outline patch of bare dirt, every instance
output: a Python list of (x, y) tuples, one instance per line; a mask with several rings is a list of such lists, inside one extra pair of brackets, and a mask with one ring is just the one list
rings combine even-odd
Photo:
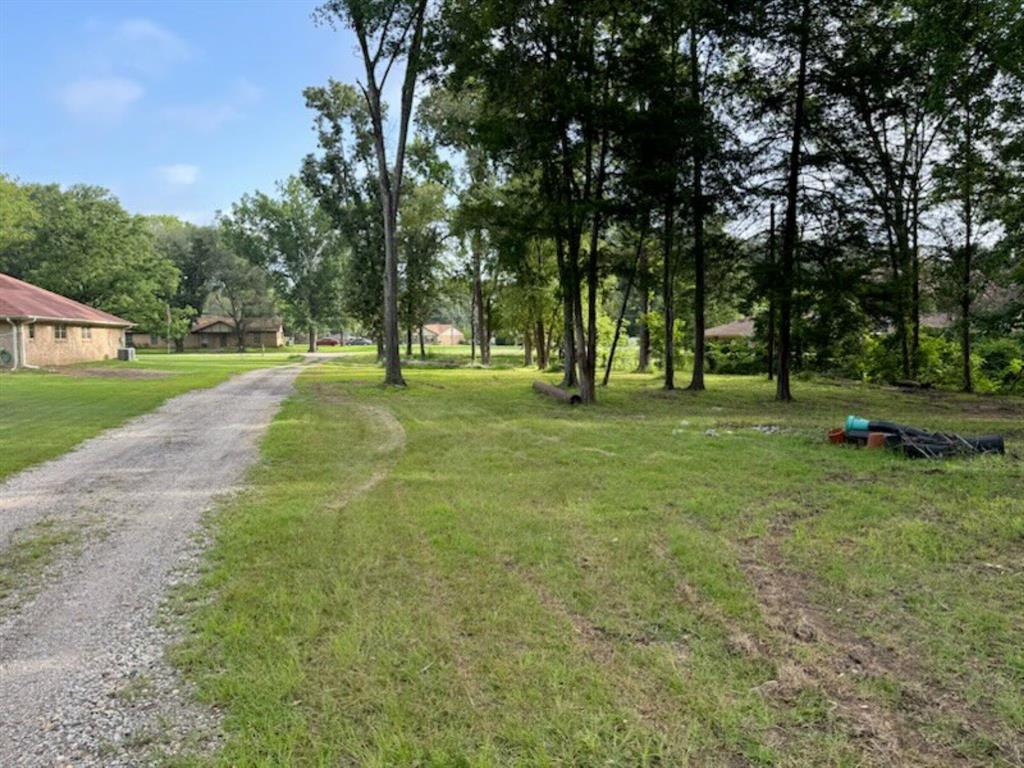
[(894, 393), (900, 393), (910, 399), (917, 399), (932, 407), (942, 405), (954, 408), (961, 413), (1003, 418), (1024, 418), (1024, 399), (1005, 395), (983, 394), (967, 395), (939, 389), (904, 389), (896, 387), (886, 387), (885, 389)]
[(45, 369), (49, 372), (75, 377), (113, 378), (134, 379), (160, 379), (175, 375), (171, 372), (136, 368), (95, 368), (62, 367)]
[[(740, 563), (757, 597), (765, 623), (772, 631), (771, 652), (779, 674), (762, 688), (766, 695), (784, 702), (792, 700), (801, 688), (815, 688), (827, 697), (849, 736), (864, 746), (867, 759), (878, 765), (961, 766), (991, 764), (966, 757), (957, 751), (954, 737), (939, 742), (926, 731), (938, 721), (957, 724), (950, 737), (998, 733), (999, 727), (969, 707), (956, 692), (944, 689), (905, 651), (882, 646), (839, 625), (811, 597), (814, 585), (810, 577), (792, 570), (781, 551), (781, 545), (790, 532), (793, 520), (782, 520), (742, 556)], [(899, 682), (900, 696), (894, 705), (862, 694), (856, 682), (872, 677)], [(1021, 764), (1011, 751), (999, 747), (1009, 764)]]

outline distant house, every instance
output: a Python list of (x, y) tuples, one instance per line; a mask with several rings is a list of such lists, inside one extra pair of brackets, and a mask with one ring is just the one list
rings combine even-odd
[(951, 314), (945, 313), (927, 313), (920, 316), (919, 320), (921, 327), (937, 330), (945, 330), (953, 326), (955, 322), (955, 318)]
[(114, 358), (123, 342), (123, 334), (131, 322), (10, 276), (0, 272), (0, 366), (10, 368), (63, 365)]
[(712, 327), (705, 330), (705, 338), (716, 341), (738, 339), (749, 339), (754, 337), (755, 327), (754, 319), (748, 317), (725, 324)]
[(459, 329), (452, 325), (446, 324), (429, 324), (424, 326), (424, 340), (427, 344), (450, 345), (456, 345), (465, 343), (465, 336)]
[[(718, 341), (725, 341), (737, 339), (753, 339), (755, 334), (755, 324), (752, 318), (747, 317), (725, 324), (706, 329), (705, 334), (706, 339)], [(921, 327), (939, 331), (946, 330), (954, 324), (955, 319), (952, 315), (945, 313), (928, 313), (921, 315), (920, 320)], [(892, 327), (888, 324), (885, 329), (887, 333), (892, 331)]]
[[(234, 321), (230, 317), (215, 315), (202, 315), (194, 321), (184, 343), (185, 349), (233, 349), (238, 347)], [(285, 338), (281, 318), (252, 318), (246, 322), (244, 336), (244, 346), (273, 348), (285, 346)], [(129, 334), (128, 344), (140, 348), (167, 346), (167, 340), (159, 335), (149, 334)]]

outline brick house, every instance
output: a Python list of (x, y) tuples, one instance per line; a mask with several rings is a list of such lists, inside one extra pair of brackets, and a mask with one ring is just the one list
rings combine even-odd
[[(217, 315), (202, 315), (194, 321), (189, 332), (182, 341), (185, 349), (237, 349), (237, 341), (234, 322), (230, 317)], [(269, 317), (265, 318), (251, 318), (246, 323), (244, 335), (244, 344), (248, 347), (278, 348), (285, 345), (283, 325), (281, 318)], [(165, 347), (168, 341), (159, 335), (134, 333), (129, 335), (128, 343), (137, 348)]]
[(465, 336), (459, 329), (452, 325), (446, 324), (428, 324), (423, 327), (425, 343), (429, 344), (450, 345), (456, 345), (465, 343)]
[(56, 366), (115, 358), (118, 348), (122, 346), (124, 333), (131, 323), (118, 317), (2, 273), (0, 273), (0, 366), (10, 368)]

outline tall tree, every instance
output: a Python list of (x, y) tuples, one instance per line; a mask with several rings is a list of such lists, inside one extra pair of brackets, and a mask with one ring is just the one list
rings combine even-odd
[(790, 370), (792, 353), (791, 340), (794, 274), (794, 255), (797, 237), (797, 212), (801, 162), (802, 139), (805, 120), (807, 79), (807, 61), (812, 22), (810, 0), (801, 0), (799, 22), (797, 32), (797, 72), (793, 105), (792, 129), (786, 181), (786, 208), (784, 217), (781, 253), (779, 317), (779, 353), (776, 400), (791, 401)]
[(193, 319), (202, 313), (211, 289), (211, 272), (210, 253), (218, 234), (214, 227), (198, 227), (171, 216), (161, 215), (148, 217), (149, 228), (153, 235), (156, 251), (176, 265), (180, 274), (177, 288), (169, 300), (162, 334), (174, 344), (176, 351), (182, 352)]
[(308, 88), (304, 91), (307, 106), (316, 112), (315, 125), (320, 153), (307, 155), (303, 163), (302, 178), (341, 234), (347, 252), (343, 264), (341, 303), (345, 315), (356, 321), (376, 340), (379, 360), (384, 360), (384, 328), (383, 296), (385, 267), (384, 232), (371, 122), (365, 100), (353, 86), (332, 80), (325, 86)]
[(921, 18), (902, 0), (856, 0), (838, 11), (827, 45), (821, 46), (822, 69), (818, 76), (824, 86), (814, 133), (815, 141), (832, 155), (843, 175), (838, 184), (862, 200), (863, 206), (874, 213), (883, 246), (888, 255), (891, 319), (899, 341), (904, 378), (911, 378), (916, 368), (920, 321), (920, 259), (919, 232), (930, 158), (946, 116), (931, 109), (937, 86), (936, 71), (937, 47), (921, 44)]
[(278, 185), (276, 197), (260, 192), (243, 196), (220, 222), (228, 242), (236, 252), (268, 271), (274, 282), (277, 295), (283, 302), (292, 325), (307, 330), (309, 352), (315, 352), (318, 329), (340, 321), (340, 299), (343, 258), (342, 241), (329, 216), (302, 182), (294, 175)]
[(90, 304), (130, 320), (143, 330), (159, 333), (163, 330), (168, 302), (177, 288), (179, 273), (174, 264), (156, 250), (146, 217), (129, 214), (110, 192), (98, 187), (75, 185), (63, 190), (55, 185), (25, 185), (23, 189), (31, 200), (36, 214), (23, 221), (23, 231), (0, 251), (0, 270), (76, 300)]
[(267, 273), (261, 268), (233, 251), (223, 239), (219, 239), (212, 254), (212, 264), (211, 297), (208, 303), (211, 308), (220, 314), (226, 315), (231, 320), (238, 350), (244, 352), (246, 335), (252, 320), (273, 314), (274, 304)]
[(994, 241), (1000, 226), (998, 211), (1003, 193), (1001, 151), (1012, 144), (1014, 129), (1012, 115), (1022, 98), (1021, 57), (1009, 53), (1024, 32), (1024, 15), (1005, 0), (944, 0), (921, 9), (922, 43), (940, 48), (938, 76), (942, 88), (934, 107), (944, 115), (941, 128), (943, 156), (936, 164), (934, 199), (953, 211), (939, 224), (950, 247), (958, 308), (961, 349), (962, 390), (973, 392), (972, 331), (974, 301), (979, 292), (979, 254), (992, 252), (982, 244)]
[(33, 235), (33, 230), (39, 219), (39, 211), (27, 187), (18, 183), (4, 174), (0, 174), (0, 267), (5, 269), (4, 254), (15, 247), (29, 241)]
[(470, 85), (483, 93), (477, 133), (485, 147), (500, 158), (507, 169), (539, 179), (538, 190), (545, 201), (550, 235), (554, 241), (566, 318), (565, 339), (572, 339), (581, 396), (586, 403), (596, 400), (597, 313), (602, 233), (608, 219), (606, 197), (615, 100), (611, 94), (618, 31), (614, 9), (607, 3), (580, 4), (567, 2), (511, 4), (491, 0), (483, 4), (454, 0), (446, 6), (445, 26), (450, 33), (445, 53), (453, 91)]
[(400, 302), (402, 317), (407, 329), (407, 354), (412, 355), (412, 337), (415, 331), (419, 331), (421, 355), (425, 355), (423, 340), (423, 328), (435, 306), (444, 274), (442, 259), (447, 235), (447, 208), (445, 200), (447, 190), (451, 185), (452, 172), (449, 164), (439, 157), (434, 146), (419, 137), (410, 146), (410, 175), (405, 205), (401, 213), (400, 244), (403, 283)]
[[(377, 167), (384, 235), (384, 321), (385, 383), (396, 386), (406, 385), (401, 372), (398, 320), (398, 225), (407, 141), (416, 85), (423, 63), (421, 55), (427, 0), (389, 0), (385, 2), (370, 2), (366, 0), (329, 0), (314, 12), (319, 22), (331, 24), (342, 23), (355, 31), (365, 70), (365, 82), (360, 84), (370, 118)], [(382, 95), (395, 64), (404, 57), (404, 71), (393, 165), (388, 158), (388, 142), (385, 132), (385, 106)]]

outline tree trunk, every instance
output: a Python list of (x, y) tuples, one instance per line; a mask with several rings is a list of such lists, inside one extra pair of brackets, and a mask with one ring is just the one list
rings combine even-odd
[(918, 235), (919, 225), (918, 213), (919, 207), (919, 194), (915, 184), (912, 192), (911, 211), (911, 323), (912, 330), (911, 361), (912, 375), (914, 379), (918, 378), (920, 338), (920, 265)]
[(705, 328), (705, 267), (703, 169), (704, 156), (703, 149), (703, 107), (701, 98), (697, 33), (695, 25), (690, 31), (690, 64), (691, 96), (700, 116), (698, 123), (699, 132), (693, 157), (692, 197), (694, 265), (695, 273), (694, 318), (694, 356), (691, 380), (688, 389), (692, 391), (702, 391), (706, 388), (704, 384)]
[(317, 335), (316, 328), (313, 324), (308, 327), (308, 351), (314, 354), (317, 350)]
[(890, 257), (890, 270), (892, 282), (895, 293), (895, 308), (894, 329), (900, 343), (902, 375), (904, 379), (910, 379), (911, 372), (906, 319), (906, 277), (901, 266), (903, 259), (899, 243), (899, 237), (898, 232), (894, 232), (894, 227), (887, 222), (886, 227), (887, 246)]
[[(547, 326), (547, 330), (545, 344), (545, 367), (549, 366), (557, 341), (557, 336), (555, 332), (556, 322), (558, 314), (557, 308), (552, 314), (551, 321)], [(543, 323), (541, 327), (543, 330)]]
[(645, 227), (640, 232), (637, 248), (637, 252), (632, 271), (628, 279), (621, 307), (617, 319), (612, 342), (607, 360), (602, 382), (602, 386), (607, 386), (625, 314), (627, 310), (632, 288), (638, 274), (639, 264), (643, 254), (643, 248), (645, 233)]
[(471, 292), (470, 328), (471, 348), (471, 362), (476, 362), (476, 340), (477, 336), (476, 331), (476, 301), (475, 284)]
[(413, 327), (410, 323), (406, 330), (406, 354), (407, 358), (411, 358), (413, 353)]
[(767, 332), (767, 357), (768, 381), (773, 380), (775, 367), (775, 337), (776, 333), (775, 324), (776, 320), (775, 273), (775, 205), (771, 203), (770, 210), (769, 255), (769, 279), (771, 287), (769, 294), (768, 323)]
[(562, 339), (563, 355), (563, 379), (559, 386), (563, 388), (569, 388), (577, 385), (576, 356), (574, 321), (574, 316), (578, 299), (578, 284), (575, 284), (566, 264), (564, 240), (561, 235), (556, 235), (556, 253), (562, 287), (563, 315), (563, 335)]
[(474, 300), (477, 314), (476, 319), (481, 363), (487, 366), (490, 362), (490, 351), (485, 306), (483, 296), (482, 271), (482, 237), (478, 231), (473, 233), (471, 239), (473, 282)]
[(531, 331), (528, 326), (524, 333), (524, 367), (531, 367), (533, 364), (533, 341)]
[(807, 54), (810, 32), (810, 0), (802, 0), (797, 83), (792, 136), (787, 178), (787, 203), (783, 231), (779, 341), (779, 360), (776, 395), (777, 401), (792, 401), (790, 382), (792, 301), (793, 289), (794, 255), (797, 231), (797, 214), (798, 192), (801, 163), (800, 155), (804, 117), (807, 71)]
[(637, 371), (641, 373), (648, 372), (650, 365), (650, 332), (648, 322), (648, 315), (650, 311), (650, 293), (648, 257), (645, 249), (642, 249), (641, 257), (638, 267), (639, 274), (640, 306), (641, 319), (639, 336), (638, 359)]
[(573, 336), (576, 361), (577, 382), (583, 403), (593, 402), (594, 396), (593, 387), (594, 383), (592, 378), (588, 377), (587, 331), (584, 322), (582, 302), (579, 289), (580, 279), (578, 266), (581, 247), (581, 237), (574, 232), (570, 237), (569, 244), (569, 265), (572, 276), (571, 284), (578, 287), (574, 293), (573, 314)]
[(538, 319), (535, 324), (535, 343), (537, 354), (537, 364), (540, 371), (546, 370), (548, 366), (548, 352), (545, 337), (543, 320)]
[(398, 305), (398, 258), (397, 225), (409, 123), (411, 116), (415, 86), (419, 68), (418, 58), (422, 39), (426, 0), (420, 0), (415, 9), (412, 21), (412, 36), (409, 45), (401, 94), (401, 107), (399, 115), (399, 128), (393, 167), (388, 162), (386, 148), (383, 110), (376, 69), (378, 57), (371, 54), (365, 26), (359, 16), (353, 16), (354, 27), (359, 43), (365, 68), (366, 80), (363, 92), (370, 116), (382, 211), (385, 248), (383, 342), (385, 361), (385, 385), (406, 386), (401, 371)]
[[(593, 214), (587, 266), (588, 288), (587, 356), (586, 363), (588, 374), (587, 387), (580, 387), (584, 403), (596, 403), (596, 381), (598, 346), (597, 317), (597, 303), (599, 287), (599, 252), (600, 236), (604, 221), (601, 207), (604, 197), (609, 147), (609, 129), (604, 125), (600, 132), (594, 200), (595, 209)], [(604, 101), (608, 101), (609, 85), (607, 79), (604, 84)]]
[(236, 344), (238, 352), (244, 352), (245, 350), (244, 338), (245, 330), (245, 325), (241, 318), (236, 318), (234, 321), (235, 324), (234, 329), (236, 340)]
[(973, 376), (971, 364), (971, 284), (973, 236), (973, 193), (972, 172), (973, 134), (969, 102), (965, 107), (965, 128), (966, 162), (963, 206), (965, 231), (964, 251), (962, 260), (960, 302), (961, 308), (961, 340), (963, 391), (973, 393)]
[[(384, 289), (384, 316), (383, 339), (385, 374), (385, 384), (392, 386), (406, 386), (401, 372), (398, 301), (398, 272), (397, 217), (390, 199), (390, 191), (382, 181), (384, 200), (384, 230), (385, 252)], [(386, 175), (386, 168), (382, 168), (381, 174)]]
[(487, 363), (490, 364), (491, 356), (490, 341), (493, 334), (490, 322), (492, 318), (492, 296), (487, 296), (485, 300), (484, 328), (483, 335), (486, 343), (487, 355)]
[(674, 377), (674, 292), (673, 287), (674, 279), (673, 256), (674, 212), (674, 200), (671, 194), (666, 202), (664, 214), (663, 253), (664, 355), (664, 389), (673, 390), (675, 386)]
[(423, 325), (419, 325), (418, 330), (418, 334), (420, 353), (420, 358), (425, 360), (426, 356), (424, 334), (424, 330)]

